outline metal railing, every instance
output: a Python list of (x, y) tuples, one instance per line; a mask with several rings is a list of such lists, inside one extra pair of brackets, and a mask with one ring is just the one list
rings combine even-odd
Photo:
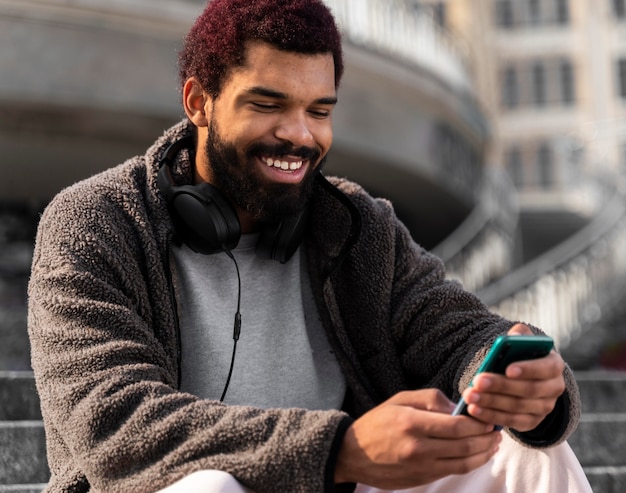
[(623, 310), (626, 290), (626, 195), (619, 187), (601, 211), (588, 225), (559, 245), (499, 280), (477, 291), (478, 296), (495, 311), (512, 320), (526, 321), (543, 328), (553, 337), (560, 348), (566, 348), (570, 342), (599, 322), (607, 323)]
[(594, 185), (604, 189), (606, 202), (589, 224), (565, 241), (519, 268), (512, 271), (518, 209), (510, 185), (504, 177), (492, 171), (486, 172), (481, 201), (462, 225), (432, 251), (444, 260), (449, 278), (460, 280), (466, 289), (473, 291), (496, 312), (512, 320), (526, 321), (544, 329), (554, 338), (559, 349), (567, 348), (570, 342), (598, 324), (607, 324), (624, 311), (626, 298), (626, 194), (622, 186), (612, 187), (598, 183)]
[(394, 57), (411, 65), (423, 68), (431, 73), (436, 74), (444, 82), (460, 90), (469, 90), (471, 86), (467, 62), (468, 56), (463, 44), (449, 32), (442, 30), (427, 10), (419, 9), (405, 1), (399, 0), (323, 0), (332, 11), (347, 41)]
[(483, 183), (479, 202), (464, 222), (432, 251), (445, 262), (448, 277), (460, 281), (469, 291), (476, 291), (511, 271), (514, 266), (514, 244), (519, 212), (514, 189), (507, 175), (494, 169), (488, 168), (483, 172)]

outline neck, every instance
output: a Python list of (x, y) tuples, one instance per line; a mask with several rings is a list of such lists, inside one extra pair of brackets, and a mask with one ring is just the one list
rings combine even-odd
[(235, 206), (236, 211), (240, 222), (241, 231), (243, 234), (250, 233), (258, 232), (260, 228), (258, 222), (253, 219), (250, 214)]

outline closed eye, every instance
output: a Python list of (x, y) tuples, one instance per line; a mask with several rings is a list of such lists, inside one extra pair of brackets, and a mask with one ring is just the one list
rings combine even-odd
[(272, 111), (278, 108), (279, 107), (275, 104), (269, 103), (263, 103), (253, 102), (251, 103), (254, 108), (258, 110), (267, 112), (268, 111)]
[(330, 115), (330, 111), (326, 110), (309, 110), (309, 112), (313, 117), (321, 119), (328, 118)]

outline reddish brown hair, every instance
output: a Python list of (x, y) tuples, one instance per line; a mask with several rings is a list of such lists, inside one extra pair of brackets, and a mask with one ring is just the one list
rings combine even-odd
[(204, 89), (214, 97), (218, 95), (229, 69), (243, 64), (245, 55), (245, 43), (249, 41), (261, 41), (266, 42), (282, 50), (306, 54), (332, 53), (335, 67), (335, 83), (338, 87), (343, 71), (343, 63), (340, 33), (331, 12), (321, 0), (211, 0), (195, 22), (185, 39), (179, 57), (179, 77), (182, 86), (189, 77), (196, 77)]

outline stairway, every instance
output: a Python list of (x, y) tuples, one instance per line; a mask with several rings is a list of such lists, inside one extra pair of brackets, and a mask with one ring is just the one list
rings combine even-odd
[(580, 388), (582, 400), (582, 414), (581, 423), (569, 442), (584, 468), (594, 493), (622, 493), (626, 491), (626, 423), (626, 372), (592, 370), (576, 373), (576, 379)]
[[(583, 399), (583, 416), (579, 427), (569, 441), (584, 468), (595, 493), (623, 493), (626, 489), (626, 431), (626, 373), (595, 370), (576, 373)], [(40, 493), (49, 477), (49, 471), (46, 463), (44, 434), (32, 372), (0, 372), (0, 492), (27, 493)]]
[(20, 372), (0, 371), (0, 493), (6, 492), (21, 493), (40, 493), (48, 480), (49, 474), (46, 458), (45, 439), (39, 406), (39, 402), (36, 392), (32, 372)]
[(38, 398), (30, 365), (30, 356), (26, 325), (26, 291), (32, 254), (32, 245), (37, 213), (23, 204), (11, 204), (1, 203), (0, 208), (0, 438), (0, 492), (27, 493), (40, 493), (50, 477), (46, 459), (45, 439)]

